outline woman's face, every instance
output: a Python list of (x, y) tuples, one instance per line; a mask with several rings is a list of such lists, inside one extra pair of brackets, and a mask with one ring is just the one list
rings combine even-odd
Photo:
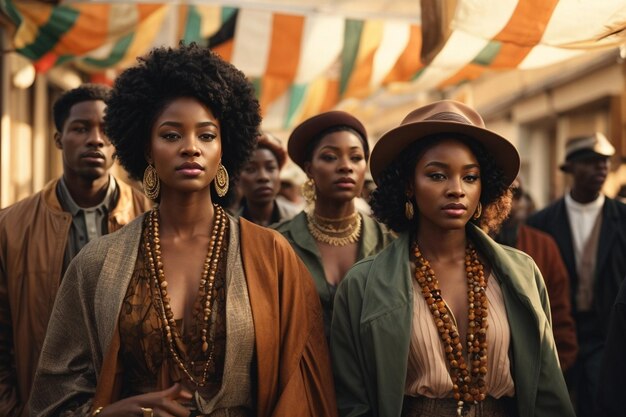
[(249, 161), (245, 164), (241, 173), (239, 183), (244, 196), (249, 203), (262, 204), (272, 202), (275, 198), (280, 188), (279, 169), (278, 163), (276, 158), (270, 150), (263, 148), (258, 148), (253, 153)]
[(311, 160), (305, 167), (308, 176), (315, 181), (317, 197), (319, 199), (335, 201), (349, 201), (360, 195), (363, 186), (366, 169), (367, 168), (362, 140), (355, 134), (348, 131), (337, 131), (323, 137), (313, 151)]
[(418, 160), (415, 169), (412, 184), (409, 188), (408, 195), (412, 197), (417, 206), (418, 220), (421, 228), (451, 230), (463, 228), (473, 215), (479, 203), (481, 192), (480, 168), (477, 159), (470, 149), (463, 143), (454, 139), (444, 139), (426, 150)]
[(193, 98), (182, 97), (174, 100), (167, 104), (153, 125), (149, 150), (148, 161), (154, 165), (160, 179), (162, 197), (171, 191), (188, 193), (200, 191), (207, 191), (216, 174), (222, 153), (220, 123), (214, 116), (211, 110)]

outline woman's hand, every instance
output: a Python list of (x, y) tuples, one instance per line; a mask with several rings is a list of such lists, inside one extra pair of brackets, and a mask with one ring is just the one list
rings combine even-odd
[(169, 388), (165, 390), (130, 397), (116, 402), (103, 408), (97, 417), (125, 417), (129, 416), (144, 417), (144, 413), (142, 409), (152, 409), (153, 417), (188, 417), (191, 411), (180, 404), (177, 400), (189, 400), (193, 397), (191, 393), (183, 389), (179, 383), (176, 383)]

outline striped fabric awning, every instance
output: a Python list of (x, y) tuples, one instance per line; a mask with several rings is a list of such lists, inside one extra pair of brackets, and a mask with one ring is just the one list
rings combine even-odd
[(264, 126), (268, 129), (286, 129), (304, 118), (332, 108), (345, 99), (363, 99), (393, 83), (410, 83), (417, 90), (442, 89), (480, 76), (488, 71), (548, 65), (592, 49), (618, 46), (626, 41), (626, 3), (622, 0), (461, 0), (451, 1), (421, 0), (421, 7), (414, 1), (415, 13), (404, 19), (369, 16), (360, 18), (324, 12), (314, 8), (316, 2), (299, 0), (298, 5), (309, 4), (310, 9), (288, 9), (289, 0), (267, 0), (265, 8), (242, 7), (238, 9), (211, 4), (161, 4), (108, 2), (104, 3), (71, 3), (56, 5), (10, 0), (0, 0), (0, 10), (12, 24), (14, 31), (12, 38), (16, 50), (31, 60), (39, 72), (69, 63), (89, 73), (100, 74), (104, 71), (116, 71), (133, 64), (136, 57), (159, 45), (176, 45), (180, 40), (195, 41), (208, 45), (244, 72), (255, 85), (264, 114)]

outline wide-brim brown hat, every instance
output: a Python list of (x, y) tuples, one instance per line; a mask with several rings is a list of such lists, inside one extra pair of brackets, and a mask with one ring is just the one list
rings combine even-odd
[(520, 164), (520, 156), (513, 144), (503, 137), (487, 129), (481, 116), (473, 109), (462, 103), (450, 100), (443, 100), (426, 105), (413, 111), (406, 116), (399, 126), (392, 129), (385, 133), (374, 146), (370, 159), (370, 169), (374, 180), (378, 183), (381, 174), (406, 148), (418, 141), (436, 134), (460, 134), (470, 138), (481, 144), (494, 158), (496, 164), (503, 172), (505, 181), (510, 185), (518, 175)]
[(559, 166), (560, 170), (567, 172), (568, 170), (569, 162), (573, 162), (581, 160), (591, 156), (599, 156), (608, 158), (615, 154), (615, 149), (605, 135), (599, 132), (595, 132), (594, 134), (583, 136), (574, 137), (567, 140), (565, 147), (565, 161)]
[(329, 111), (312, 117), (299, 124), (292, 132), (288, 140), (287, 151), (290, 158), (299, 166), (304, 170), (304, 163), (310, 158), (307, 154), (309, 142), (319, 137), (320, 134), (326, 130), (338, 126), (346, 126), (351, 128), (357, 132), (362, 137), (366, 154), (369, 154), (369, 148), (366, 130), (363, 124), (357, 118), (346, 112), (342, 111)]

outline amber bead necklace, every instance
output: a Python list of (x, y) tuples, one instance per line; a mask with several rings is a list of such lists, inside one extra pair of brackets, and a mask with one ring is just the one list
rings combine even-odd
[(209, 370), (213, 364), (214, 343), (212, 330), (210, 325), (216, 296), (214, 292), (216, 275), (221, 256), (223, 242), (227, 227), (228, 217), (220, 206), (214, 205), (215, 211), (215, 219), (211, 234), (211, 238), (200, 281), (201, 306), (203, 319), (201, 327), (202, 352), (209, 354), (200, 379), (196, 378), (185, 364), (179, 354), (175, 345), (173, 332), (177, 332), (177, 327), (171, 307), (167, 289), (168, 284), (165, 278), (161, 251), (159, 229), (159, 211), (158, 207), (152, 209), (149, 215), (148, 227), (145, 228), (144, 245), (147, 261), (147, 265), (154, 287), (153, 300), (157, 311), (161, 316), (162, 331), (169, 351), (174, 361), (192, 383), (201, 387), (206, 385)]
[(459, 332), (452, 318), (452, 314), (442, 297), (438, 281), (430, 264), (423, 256), (416, 241), (413, 246), (413, 251), (415, 258), (415, 278), (421, 287), (423, 296), (431, 312), (444, 347), (445, 354), (448, 361), (450, 374), (453, 386), (453, 394), (457, 404), (457, 415), (462, 416), (464, 404), (472, 402), (476, 404), (487, 397), (487, 388), (485, 379), (487, 372), (487, 326), (488, 302), (486, 293), (487, 283), (484, 272), (484, 268), (479, 259), (475, 248), (469, 243), (466, 249), (464, 261), (468, 287), (468, 326), (466, 346), (468, 360), (465, 358)]
[[(320, 216), (315, 213), (307, 212), (307, 225), (310, 233), (316, 240), (334, 246), (343, 246), (357, 242), (361, 234), (362, 223), (361, 215), (357, 212), (345, 217), (337, 219), (332, 219)], [(347, 222), (346, 227), (340, 227), (340, 225)]]

